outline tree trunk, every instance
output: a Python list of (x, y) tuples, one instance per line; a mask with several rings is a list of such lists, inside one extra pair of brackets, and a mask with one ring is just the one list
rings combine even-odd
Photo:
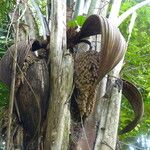
[[(121, 96), (121, 91), (118, 91), (117, 86), (116, 84), (115, 86), (115, 79), (113, 78), (108, 78), (106, 75), (106, 78), (102, 80), (102, 84), (99, 92), (101, 93), (97, 99), (99, 100), (98, 104), (95, 106), (97, 106), (96, 111), (99, 111), (95, 114), (100, 114), (100, 121), (98, 118), (97, 120), (99, 127), (98, 125), (97, 135), (94, 148), (96, 150), (100, 149), (102, 150), (106, 150), (115, 149), (117, 138), (117, 134), (119, 119), (120, 110)], [(109, 18), (110, 22), (112, 19), (113, 21), (117, 19), (119, 12), (121, 4), (121, 0), (117, 1), (118, 0), (114, 0), (111, 9)], [(119, 78), (119, 68), (116, 67), (117, 71), (118, 69), (118, 74), (113, 74), (114, 76), (118, 76)], [(116, 6), (117, 4), (117, 8)]]
[(52, 8), (51, 9), (51, 31), (50, 52), (50, 71), (51, 69), (50, 77), (50, 81), (51, 87), (49, 105), (47, 119), (47, 125), (45, 143), (44, 150), (59, 150), (63, 150), (67, 149), (69, 140), (70, 126), (70, 122), (69, 101), (73, 86), (72, 87), (73, 81), (73, 61), (72, 57), (66, 49), (66, 1), (53, 0), (51, 3)]

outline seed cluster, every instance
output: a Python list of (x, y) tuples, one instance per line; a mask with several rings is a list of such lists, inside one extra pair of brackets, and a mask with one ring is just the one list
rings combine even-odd
[(77, 103), (79, 108), (81, 117), (87, 117), (92, 111), (94, 107), (95, 101), (96, 83), (97, 79), (98, 79), (99, 61), (99, 53), (95, 51), (90, 50), (88, 51), (83, 51), (76, 54), (75, 59), (75, 76), (74, 74), (75, 85), (79, 92), (76, 98)]

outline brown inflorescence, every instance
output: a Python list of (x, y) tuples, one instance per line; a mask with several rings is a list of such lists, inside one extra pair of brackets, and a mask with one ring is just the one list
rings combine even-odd
[(95, 102), (95, 98), (96, 84), (98, 77), (99, 61), (98, 52), (94, 51), (90, 50), (92, 51), (82, 52), (81, 52), (75, 56), (75, 72), (74, 79), (77, 90), (78, 88), (79, 93), (76, 98), (80, 113), (81, 116), (87, 117), (92, 112)]

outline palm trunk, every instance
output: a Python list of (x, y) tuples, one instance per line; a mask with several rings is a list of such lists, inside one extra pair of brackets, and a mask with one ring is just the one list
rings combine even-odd
[(70, 96), (72, 91), (73, 77), (73, 61), (71, 56), (67, 50), (66, 49), (66, 1), (52, 0), (54, 1), (51, 1), (52, 10), (51, 15), (51, 28), (50, 55), (50, 68), (51, 72), (50, 77), (51, 86), (50, 97), (50, 101), (48, 110), (47, 123), (46, 136), (44, 149), (47, 150), (51, 149), (52, 150), (63, 150), (67, 149), (69, 140), (70, 124), (69, 102)]

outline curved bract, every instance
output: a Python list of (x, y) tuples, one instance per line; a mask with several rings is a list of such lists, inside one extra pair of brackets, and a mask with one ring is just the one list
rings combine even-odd
[(130, 82), (126, 80), (123, 79), (123, 87), (122, 92), (124, 96), (125, 96), (131, 105), (134, 111), (135, 115), (134, 119), (122, 130), (118, 133), (121, 134), (123, 134), (127, 132), (129, 132), (134, 129), (141, 119), (143, 115), (144, 111), (143, 100), (141, 94), (138, 90), (137, 87)]
[(118, 64), (123, 57), (125, 53), (126, 49), (126, 44), (125, 40), (117, 27), (112, 24), (108, 19), (101, 16), (94, 15), (90, 15), (92, 16), (89, 16), (83, 25), (80, 32), (78, 33), (76, 38), (80, 39), (77, 41), (79, 41), (84, 38), (95, 35), (100, 34), (102, 34), (101, 35), (100, 39), (97, 39), (101, 44), (99, 55), (99, 68), (98, 73), (99, 71), (99, 77), (98, 82), (110, 71)]
[(78, 35), (78, 38), (81, 39), (94, 35), (101, 34), (102, 32), (101, 28), (102, 30), (100, 19), (101, 16), (93, 15), (92, 15), (88, 17), (84, 23), (81, 29), (81, 30)]
[[(40, 59), (32, 52), (42, 47), (37, 43), (40, 43), (36, 40), (32, 40), (30, 44), (25, 44), (25, 42), (18, 42), (17, 45), (17, 72), (16, 81), (20, 80), (19, 83), (20, 83), (18, 87), (16, 86), (15, 101), (17, 108), (15, 109), (17, 113), (18, 119), (24, 130), (24, 134), (26, 135), (24, 140), (24, 145), (29, 146), (30, 142), (36, 137), (37, 138), (40, 133), (41, 127), (43, 123), (43, 122), (46, 118), (47, 109), (49, 94), (49, 73), (47, 64), (45, 59)], [(5, 54), (0, 62), (0, 80), (4, 83), (10, 88), (12, 78), (12, 71), (13, 55), (15, 46), (13, 45), (12, 45)], [(19, 72), (21, 68), (22, 72)], [(28, 138), (26, 138), (27, 135)]]
[[(5, 54), (0, 61), (0, 80), (10, 88), (11, 84), (12, 76), (12, 71), (13, 57), (15, 49), (15, 45), (12, 45), (6, 52)], [(22, 68), (23, 64), (25, 60), (26, 56), (28, 53), (31, 47), (31, 45), (27, 44), (23, 41), (16, 44), (18, 45), (17, 48), (17, 63), (21, 69)], [(17, 69), (17, 74), (19, 70), (18, 71), (18, 66)]]

